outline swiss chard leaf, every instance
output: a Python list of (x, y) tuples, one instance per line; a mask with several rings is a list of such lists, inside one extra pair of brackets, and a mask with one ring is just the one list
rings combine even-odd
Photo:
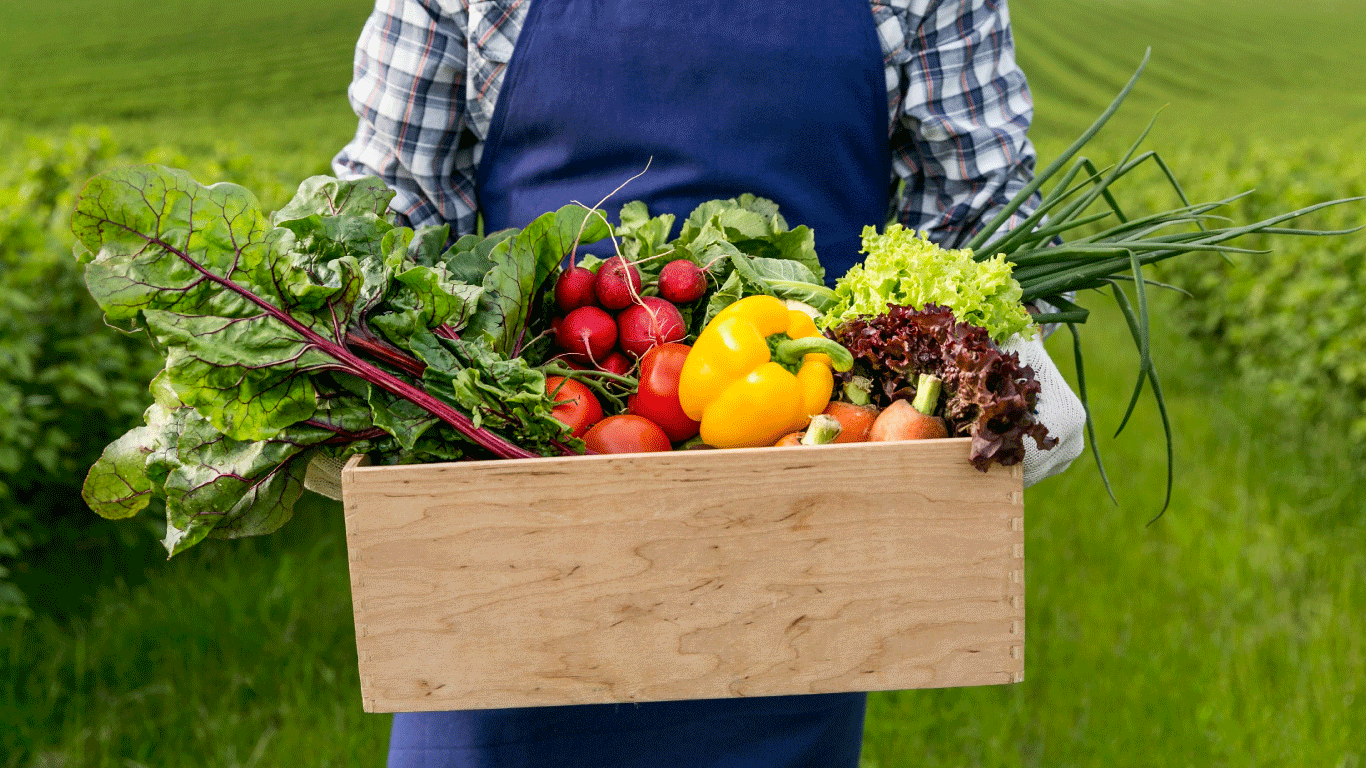
[(496, 232), (484, 237), (476, 235), (466, 235), (460, 238), (442, 257), (452, 278), (470, 284), (480, 285), (489, 271), (493, 267), (492, 252), (500, 243), (516, 234), (517, 230), (508, 229)]
[(347, 216), (364, 214), (383, 215), (395, 194), (377, 177), (369, 177), (353, 180), (341, 180), (326, 176), (315, 176), (304, 180), (289, 203), (271, 216), (271, 222), (277, 226), (285, 222), (304, 219), (314, 215), (325, 217)]
[(460, 406), (471, 414), (476, 423), (497, 428), (512, 427), (521, 445), (550, 448), (566, 434), (566, 426), (551, 415), (556, 402), (547, 393), (544, 373), (521, 358), (507, 358), (493, 351), (481, 340), (445, 339), (429, 333), (413, 336), (412, 349), (427, 365), (424, 382), (428, 391)]
[(457, 331), (465, 327), (477, 309), (479, 300), (483, 293), (483, 287), (452, 280), (443, 264), (434, 267), (406, 264), (391, 255), (389, 259), (391, 278), (390, 294), (384, 306), (370, 315), (369, 322), (384, 333), (391, 341), (398, 343), (420, 330), (445, 325)]
[(106, 519), (120, 519), (134, 516), (148, 505), (155, 496), (158, 487), (148, 475), (147, 462), (150, 455), (164, 448), (165, 431), (158, 426), (148, 425), (132, 429), (107, 447), (88, 473), (82, 488), (82, 496), (90, 508)]
[[(498, 435), (475, 427), (467, 415), (402, 377), (420, 376), (424, 364), (403, 350), (409, 337), (437, 326), (446, 334), (470, 316), (482, 289), (452, 279), (438, 257), (440, 232), (397, 229), (378, 216), (389, 199), (374, 184), (310, 180), (272, 226), (249, 191), (233, 185), (200, 186), (184, 172), (149, 166), (114, 170), (92, 179), (76, 205), (72, 220), (91, 293), (110, 319), (142, 321), (167, 351), (167, 369), (152, 383), (156, 403), (147, 413), (147, 423), (110, 446), (88, 476), (85, 494), (96, 511), (115, 518), (134, 515), (155, 497), (165, 501), (168, 524), (165, 545), (174, 555), (209, 535), (253, 535), (274, 530), (288, 518), (301, 490), (308, 453), (321, 448), (332, 454), (392, 441), (400, 452), (457, 456), (465, 447), (421, 447), (433, 423), (443, 421), (450, 439), (498, 456), (534, 456)], [(519, 246), (534, 276), (550, 247), (540, 243), (563, 235), (542, 233)], [(372, 314), (392, 341), (381, 340), (369, 327)], [(532, 392), (544, 400), (543, 379)], [(433, 263), (416, 264), (414, 253)]]
[(311, 417), (316, 409), (316, 392), (309, 374), (336, 362), (268, 316), (248, 319), (182, 315), (158, 310), (148, 310), (145, 314), (151, 331), (168, 349), (167, 375), (178, 396), (188, 405), (208, 415), (218, 429), (237, 440), (266, 439), (298, 421)]
[(515, 356), (524, 337), (527, 321), (537, 291), (578, 242), (587, 243), (595, 242), (608, 234), (610, 228), (597, 212), (571, 205), (540, 216), (520, 232), (499, 242), (489, 254), (490, 267), (483, 279), (483, 291), (478, 308), (468, 324), (469, 330), (482, 337), (494, 351), (507, 356)]
[(266, 441), (236, 441), (223, 435), (206, 419), (191, 411), (178, 438), (174, 464), (164, 483), (168, 521), (167, 539), (163, 542), (171, 555), (177, 554), (210, 534), (226, 538), (259, 535), (275, 531), (292, 516), (293, 506), (303, 491), (303, 479), (307, 464), (305, 452), (332, 436), (331, 432), (305, 425), (293, 427)]

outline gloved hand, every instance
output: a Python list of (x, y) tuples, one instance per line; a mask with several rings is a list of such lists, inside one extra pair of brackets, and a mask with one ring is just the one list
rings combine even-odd
[(1053, 449), (1041, 450), (1028, 437), (1024, 442), (1023, 479), (1024, 487), (1028, 487), (1043, 479), (1063, 472), (1083, 451), (1086, 411), (1080, 400), (1073, 392), (1045, 349), (1042, 338), (1036, 335), (1026, 338), (1017, 335), (1001, 347), (1003, 351), (1017, 353), (1022, 364), (1030, 366), (1042, 386), (1036, 405), (1037, 416), (1052, 436), (1058, 439), (1058, 443)]
[(307, 468), (304, 483), (306, 489), (335, 500), (341, 500), (342, 496), (341, 479), (341, 473), (346, 463), (346, 459), (335, 458), (323, 455), (319, 453), (312, 458)]

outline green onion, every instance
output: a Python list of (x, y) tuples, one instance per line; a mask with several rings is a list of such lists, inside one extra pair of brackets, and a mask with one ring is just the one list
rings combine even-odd
[[(1181, 290), (1149, 279), (1142, 272), (1144, 266), (1187, 253), (1254, 254), (1266, 252), (1221, 244), (1247, 234), (1322, 236), (1349, 234), (1361, 230), (1316, 230), (1283, 227), (1284, 223), (1330, 206), (1366, 199), (1357, 197), (1328, 201), (1278, 215), (1252, 224), (1237, 225), (1215, 213), (1251, 192), (1205, 203), (1192, 203), (1163, 158), (1155, 151), (1137, 152), (1156, 120), (1150, 122), (1120, 160), (1103, 171), (1079, 153), (1120, 107), (1142, 74), (1152, 49), (1148, 49), (1133, 76), (1095, 122), (1006, 205), (967, 245), (979, 261), (1000, 254), (1014, 264), (1013, 275), (1022, 288), (1024, 302), (1043, 301), (1059, 310), (1035, 316), (1039, 322), (1066, 322), (1073, 335), (1080, 397), (1086, 404), (1082, 357), (1077, 325), (1086, 321), (1088, 312), (1067, 298), (1079, 290), (1107, 288), (1126, 320), (1139, 356), (1137, 379), (1117, 434), (1125, 427), (1146, 384), (1150, 387), (1159, 410), (1167, 443), (1167, 482), (1165, 500), (1154, 521), (1165, 512), (1171, 500), (1174, 460), (1170, 420), (1151, 353), (1146, 285)], [(1183, 203), (1177, 208), (1132, 219), (1125, 214), (1111, 188), (1116, 182), (1144, 165), (1155, 165)], [(1119, 222), (1110, 228), (1059, 244), (1058, 237), (1112, 216)], [(1114, 498), (1095, 443), (1093, 422), (1087, 407), (1087, 429), (1095, 459), (1108, 493)], [(1038, 205), (1021, 224), (1010, 230), (1003, 228), (1012, 216), (1033, 199)], [(1134, 301), (1120, 283), (1132, 284)], [(1044, 189), (1061, 172), (1055, 184)]]

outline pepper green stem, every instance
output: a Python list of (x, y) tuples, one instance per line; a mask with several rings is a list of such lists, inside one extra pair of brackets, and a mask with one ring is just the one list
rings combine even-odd
[(912, 405), (919, 413), (928, 416), (932, 416), (937, 408), (942, 386), (942, 380), (937, 376), (921, 373), (918, 378), (916, 395)]
[(853, 357), (849, 350), (837, 342), (822, 336), (811, 336), (799, 338), (779, 338), (772, 345), (774, 358), (779, 362), (794, 364), (800, 363), (806, 354), (815, 353), (825, 354), (831, 358), (833, 370), (846, 371), (853, 367)]

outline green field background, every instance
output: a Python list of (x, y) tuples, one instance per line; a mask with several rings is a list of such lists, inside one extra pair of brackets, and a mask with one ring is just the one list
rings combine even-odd
[[(1120, 503), (1112, 505), (1090, 457), (1026, 493), (1027, 579), (1026, 680), (1014, 686), (872, 694), (864, 766), (1310, 766), (1366, 768), (1366, 457), (1335, 422), (1291, 419), (1217, 354), (1184, 334), (1178, 295), (1155, 296), (1153, 344), (1176, 429), (1176, 487), (1170, 511), (1152, 526), (1166, 477), (1160, 422), (1146, 398), (1123, 435), (1111, 437), (1129, 395), (1136, 362), (1122, 319), (1100, 296), (1080, 298), (1096, 310), (1083, 332), (1087, 379), (1109, 477)], [(102, 766), (381, 766), (390, 718), (361, 713), (340, 508), (308, 503), (280, 533), (257, 541), (210, 541), (167, 563), (147, 533), (128, 545), (40, 550), (15, 570), (34, 616), (0, 622), (0, 768)], [(0, 53), (0, 173), (19, 173), (43, 142), (100, 135), (125, 155), (190, 164), (208, 174), (200, 181), (251, 180), (274, 206), (305, 176), (321, 172), (355, 127), (345, 96), (354, 41), (370, 5), (359, 0), (164, 0), (39, 3), (0, 0), (7, 40)], [(1093, 147), (1097, 160), (1112, 158), (1161, 109), (1149, 145), (1162, 151), (1183, 182), (1213, 198), (1242, 191), (1242, 182), (1324, 198), (1363, 182), (1342, 170), (1366, 167), (1366, 3), (1362, 0), (1204, 0), (1019, 0), (1011, 4), (1020, 60), (1030, 78), (1037, 108), (1034, 139), (1046, 163), (1102, 109), (1151, 46), (1153, 63), (1129, 103)], [(1073, 377), (1071, 339), (1064, 331), (1048, 345), (1065, 373)]]

